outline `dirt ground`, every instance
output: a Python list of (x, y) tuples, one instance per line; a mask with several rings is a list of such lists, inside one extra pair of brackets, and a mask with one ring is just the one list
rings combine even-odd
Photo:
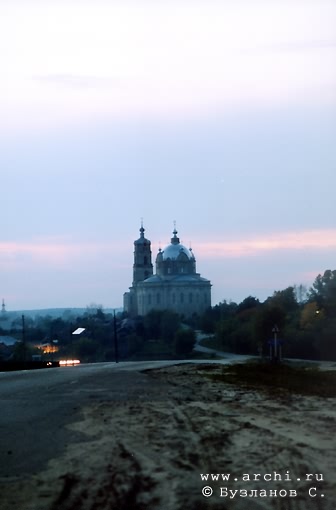
[[(222, 368), (205, 365), (182, 365), (146, 372), (150, 381), (148, 393), (126, 402), (101, 402), (83, 409), (82, 421), (71, 424), (72, 429), (82, 432), (85, 440), (68, 446), (64, 456), (50, 460), (47, 470), (24, 480), (8, 482), (1, 495), (1, 510), (228, 510), (336, 510), (336, 464), (335, 451), (336, 411), (334, 398), (291, 396), (271, 397), (259, 391), (246, 391), (234, 386), (212, 380), (206, 375)], [(211, 474), (220, 475), (218, 480), (212, 480)], [(229, 480), (222, 480), (222, 475), (231, 475)], [(202, 480), (201, 475), (208, 475), (208, 480)]]

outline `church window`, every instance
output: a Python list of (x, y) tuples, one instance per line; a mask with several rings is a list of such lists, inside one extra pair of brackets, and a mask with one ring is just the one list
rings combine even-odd
[(189, 303), (192, 303), (193, 301), (193, 295), (190, 291), (189, 296)]
[(182, 292), (180, 295), (180, 302), (183, 303), (184, 301), (184, 295)]
[(160, 293), (157, 293), (157, 304), (160, 304), (160, 297), (161, 299)]

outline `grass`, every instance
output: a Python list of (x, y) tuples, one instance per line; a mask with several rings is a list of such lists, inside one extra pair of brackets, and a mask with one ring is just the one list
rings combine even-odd
[(274, 364), (262, 361), (251, 361), (241, 364), (241, 363), (223, 366), (221, 374), (207, 374), (207, 377), (219, 382), (228, 383), (238, 385), (247, 389), (257, 389), (265, 391), (273, 395), (296, 394), (308, 396), (336, 397), (336, 371), (321, 371), (316, 367), (293, 367), (286, 363)]
[(173, 350), (169, 351), (152, 350), (143, 350), (140, 352), (135, 353), (131, 356), (126, 359), (132, 361), (157, 360), (165, 360), (169, 359), (174, 360), (185, 360), (183, 359), (197, 360), (222, 359), (222, 358), (215, 355), (194, 351), (188, 354), (184, 355), (176, 355)]
[(199, 351), (192, 351), (191, 353), (186, 355), (184, 358), (194, 360), (192, 359), (211, 360), (216, 360), (223, 359), (223, 357), (221, 356), (217, 356), (216, 354), (212, 353), (206, 353)]
[(228, 350), (223, 347), (223, 342), (219, 340), (214, 336), (209, 336), (209, 337), (202, 339), (199, 343), (199, 345), (212, 349), (219, 350), (217, 351), (221, 351)]
[(132, 360), (145, 360), (178, 359), (202, 359), (206, 360), (211, 359), (219, 359), (223, 358), (214, 354), (205, 353), (198, 351), (192, 351), (184, 355), (176, 355), (173, 344), (169, 344), (163, 340), (158, 340), (156, 341), (148, 341), (144, 343), (140, 350), (128, 357), (127, 359)]

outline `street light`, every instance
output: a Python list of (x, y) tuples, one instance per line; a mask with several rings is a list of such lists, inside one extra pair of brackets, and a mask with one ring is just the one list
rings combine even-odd
[[(85, 328), (79, 328), (75, 329), (71, 334), (71, 344), (72, 342), (72, 335), (79, 335), (85, 331)], [(74, 345), (72, 343), (72, 351), (74, 351), (74, 348), (73, 350)], [(72, 357), (74, 358), (74, 354), (76, 353), (72, 352)], [(76, 360), (72, 360), (74, 361)]]
[(74, 335), (78, 335), (85, 331), (85, 328), (77, 328), (76, 330), (71, 333)]

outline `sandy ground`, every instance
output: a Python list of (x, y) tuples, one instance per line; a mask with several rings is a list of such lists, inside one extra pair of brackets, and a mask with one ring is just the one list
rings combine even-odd
[[(50, 460), (47, 470), (25, 480), (8, 482), (1, 494), (1, 510), (228, 510), (336, 510), (336, 467), (335, 448), (336, 414), (335, 399), (295, 396), (272, 399), (259, 391), (246, 391), (228, 384), (214, 382), (205, 376), (206, 372), (221, 370), (217, 366), (201, 365), (182, 365), (146, 372), (150, 381), (148, 393), (126, 402), (102, 402), (83, 409), (83, 419), (79, 422), (71, 424), (72, 429), (83, 433), (84, 442), (69, 445), (64, 456)], [(214, 480), (202, 481), (200, 474), (230, 474), (230, 481)], [(202, 496), (202, 488), (210, 486), (214, 493), (209, 497)], [(244, 491), (252, 495), (251, 490), (257, 491), (258, 497), (244, 496)], [(290, 490), (296, 491), (296, 497), (289, 497)], [(313, 474), (312, 480), (306, 481), (306, 474)], [(259, 474), (259, 480), (253, 481), (253, 474)], [(271, 491), (277, 491), (277, 496), (272, 495)]]

